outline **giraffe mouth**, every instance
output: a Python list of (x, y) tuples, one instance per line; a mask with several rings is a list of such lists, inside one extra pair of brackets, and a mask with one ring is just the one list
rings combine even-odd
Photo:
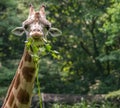
[(38, 39), (42, 37), (43, 35), (43, 33), (39, 32), (31, 32), (30, 35), (33, 39)]

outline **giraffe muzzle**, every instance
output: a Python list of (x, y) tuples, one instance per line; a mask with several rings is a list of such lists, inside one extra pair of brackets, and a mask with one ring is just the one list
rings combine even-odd
[(39, 31), (32, 31), (31, 33), (30, 31), (30, 36), (33, 38), (38, 39), (36, 38), (41, 38), (43, 35), (43, 33)]

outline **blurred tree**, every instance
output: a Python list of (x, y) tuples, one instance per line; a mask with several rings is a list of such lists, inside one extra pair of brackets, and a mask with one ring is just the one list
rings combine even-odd
[[(16, 51), (13, 49), (19, 49), (19, 46), (21, 49), (21, 45), (19, 44), (20, 42), (18, 41), (19, 39), (15, 37), (14, 38), (11, 34), (11, 31), (15, 26), (20, 24), (19, 19), (16, 15), (18, 11), (16, 7), (16, 5), (17, 5), (15, 1), (11, 0), (7, 1), (1, 0), (0, 3), (0, 15), (1, 13), (0, 21), (1, 19), (0, 24), (0, 61), (2, 62), (8, 59), (12, 58), (16, 58), (16, 57), (20, 51), (21, 50), (16, 50)], [(17, 45), (18, 43), (18, 47)], [(15, 53), (16, 52), (18, 53)]]
[(53, 3), (50, 8), (50, 16), (53, 16), (53, 25), (57, 24), (59, 28), (63, 31), (63, 36), (58, 38), (60, 39), (52, 39), (54, 49), (59, 48), (59, 51), (62, 56), (61, 66), (62, 64), (61, 73), (61, 77), (62, 81), (67, 84), (68, 88), (70, 89), (69, 92), (76, 93), (80, 92), (85, 93), (89, 91), (89, 86), (93, 84), (94, 84), (96, 79), (99, 79), (106, 75), (107, 72), (109, 74), (108, 63), (107, 66), (102, 63), (98, 58), (101, 54), (101, 53), (106, 51), (104, 49), (106, 40), (103, 34), (103, 32), (98, 29), (102, 27), (103, 23), (102, 16), (106, 13), (106, 9), (113, 3), (112, 1), (108, 1), (102, 0), (104, 1), (95, 0), (97, 1), (85, 0), (87, 1), (76, 0), (72, 1), (68, 0), (67, 1), (61, 0), (63, 1), (56, 1), (57, 3), (56, 5)]
[[(51, 22), (53, 27), (57, 27), (63, 32), (62, 36), (54, 38), (48, 36), (48, 40), (50, 40), (52, 48), (58, 51), (60, 53), (56, 59), (53, 56), (49, 55), (46, 57), (41, 58), (40, 70), (39, 75), (40, 83), (41, 81), (42, 92), (67, 93), (106, 93), (110, 91), (119, 89), (120, 76), (119, 71), (120, 70), (119, 65), (120, 60), (119, 59), (119, 27), (119, 20), (120, 14), (119, 10), (120, 4), (117, 0), (83, 0), (85, 1), (77, 0), (60, 0), (62, 1), (56, 0), (41, 0), (43, 1), (35, 0), (31, 0), (31, 2), (35, 7), (37, 11), (42, 2), (46, 5), (46, 9), (47, 19)], [(20, 59), (23, 49), (24, 44), (25, 36), (20, 37), (14, 36), (10, 33), (13, 28), (17, 26), (21, 26), (21, 24), (28, 15), (28, 7), (30, 3), (29, 0), (24, 1), (24, 0), (13, 1), (13, 0), (6, 1), (0, 0), (0, 21), (1, 19), (0, 26), (0, 61), (2, 62), (3, 66), (9, 68), (13, 71), (13, 65), (7, 65), (13, 59)]]

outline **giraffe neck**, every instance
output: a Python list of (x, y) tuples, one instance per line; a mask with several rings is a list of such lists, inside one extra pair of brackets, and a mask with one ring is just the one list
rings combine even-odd
[(23, 55), (18, 68), (15, 76), (14, 77), (14, 78), (10, 86), (8, 91), (7, 96), (2, 107), (3, 108), (30, 108), (31, 99), (32, 95), (32, 93), (34, 85), (35, 76), (36, 68), (36, 64), (31, 56), (26, 49), (26, 47), (23, 54)]

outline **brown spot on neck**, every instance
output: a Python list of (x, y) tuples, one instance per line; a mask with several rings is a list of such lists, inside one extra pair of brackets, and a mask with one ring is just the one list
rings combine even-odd
[(22, 104), (28, 104), (30, 100), (30, 96), (28, 92), (25, 90), (21, 88), (20, 89), (18, 92), (17, 97), (18, 101)]
[(26, 51), (25, 55), (25, 59), (24, 57), (25, 61), (31, 62), (32, 61), (32, 57), (31, 56), (28, 52), (29, 51)]
[(14, 108), (18, 108), (18, 105), (17, 107), (16, 102), (13, 107)]
[(35, 73), (35, 68), (33, 67), (23, 67), (22, 72), (23, 77), (24, 77), (27, 82), (31, 82)]

